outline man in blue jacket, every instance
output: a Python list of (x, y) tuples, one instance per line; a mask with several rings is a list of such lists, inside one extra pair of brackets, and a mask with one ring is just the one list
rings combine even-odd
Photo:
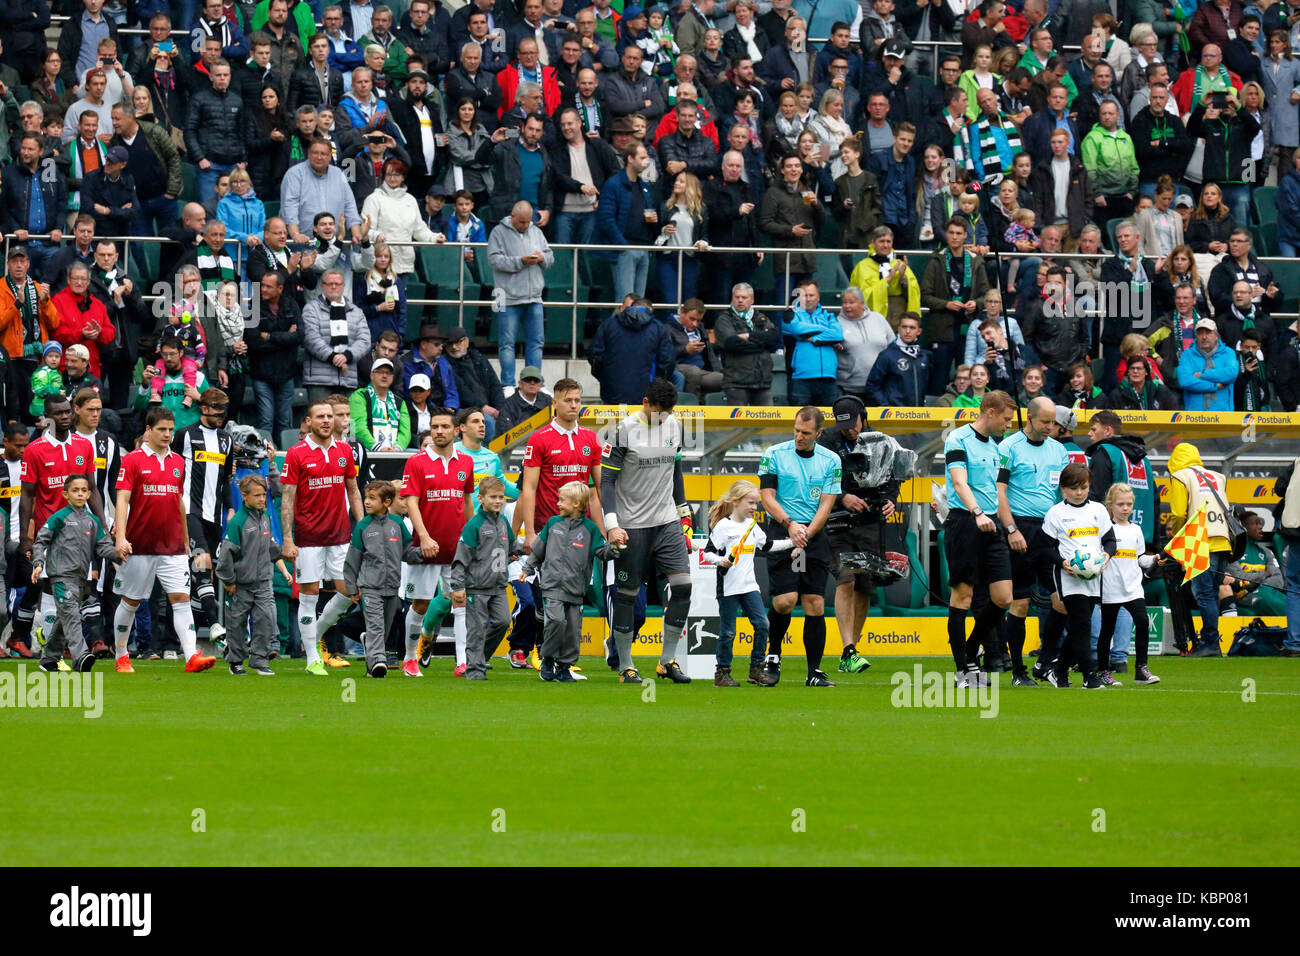
[(809, 277), (799, 284), (799, 305), (792, 310), (791, 317), (783, 323), (783, 334), (795, 339), (789, 395), (790, 404), (800, 406), (810, 405), (829, 406), (840, 396), (840, 390), (836, 379), (838, 367), (837, 347), (842, 347), (843, 333), (838, 318), (821, 305), (818, 283)]
[(885, 222), (893, 230), (896, 245), (904, 250), (916, 247), (917, 216), (914, 195), (916, 172), (916, 158), (910, 154), (915, 141), (916, 129), (911, 123), (902, 122), (895, 132), (893, 148), (872, 153), (866, 167), (878, 180), (882, 201)]
[(1178, 368), (1178, 381), (1183, 390), (1185, 409), (1191, 411), (1233, 411), (1234, 399), (1233, 386), (1239, 370), (1238, 361), (1234, 351), (1221, 342), (1215, 321), (1209, 318), (1203, 318), (1197, 321), (1195, 328), (1195, 345), (1182, 352)]
[(867, 404), (871, 406), (892, 407), (923, 406), (929, 373), (930, 353), (920, 347), (921, 321), (917, 312), (905, 312), (900, 321), (897, 339), (878, 356), (867, 381)]
[(648, 299), (636, 298), (629, 307), (606, 318), (589, 344), (587, 353), (593, 374), (600, 383), (600, 398), (603, 403), (638, 405), (650, 381), (657, 377), (671, 380), (675, 369), (676, 348), (668, 331), (654, 316)]

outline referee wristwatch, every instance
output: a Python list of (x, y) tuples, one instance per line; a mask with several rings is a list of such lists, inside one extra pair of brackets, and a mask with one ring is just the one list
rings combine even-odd
[(971, 514), (975, 517), (979, 517), (984, 515), (982, 509), (977, 506), (972, 510)]
[(1012, 523), (1005, 526), (1005, 530), (1008, 535), (1013, 534), (1017, 532), (1016, 524)]

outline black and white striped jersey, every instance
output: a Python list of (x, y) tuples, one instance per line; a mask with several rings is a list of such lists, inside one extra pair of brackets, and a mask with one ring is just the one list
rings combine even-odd
[(97, 489), (101, 496), (106, 524), (110, 527), (114, 521), (116, 492), (116, 486), (121, 464), (121, 447), (111, 433), (102, 428), (92, 433), (77, 432), (77, 434), (91, 442), (95, 453), (95, 477)]
[(183, 493), (187, 506), (191, 537), (196, 538), (194, 527), (197, 522), (220, 527), (226, 509), (231, 507), (230, 479), (233, 473), (234, 460), (231, 454), (233, 442), (226, 430), (205, 427), (200, 421), (176, 433), (171, 448), (186, 460)]

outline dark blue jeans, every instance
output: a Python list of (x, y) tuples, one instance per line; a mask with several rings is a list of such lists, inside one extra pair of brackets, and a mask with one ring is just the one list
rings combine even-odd
[(1209, 640), (1217, 642), (1219, 638), (1219, 604), (1218, 587), (1223, 576), (1223, 572), (1229, 561), (1229, 554), (1225, 552), (1211, 552), (1209, 568), (1191, 580), (1191, 588), (1202, 618), (1200, 637), (1202, 641)]
[(273, 441), (278, 442), (282, 431), (290, 427), (292, 420), (292, 401), (295, 388), (293, 378), (275, 382), (253, 380), (252, 385), (256, 397), (257, 415), (257, 427), (270, 432)]
[(733, 647), (736, 630), (737, 611), (743, 610), (754, 631), (754, 638), (750, 658), (751, 666), (758, 666), (764, 661), (769, 633), (767, 610), (763, 603), (760, 591), (756, 590), (744, 594), (719, 597), (719, 615), (720, 623), (716, 659), (718, 667), (730, 667), (733, 659)]
[(791, 405), (800, 406), (808, 405), (831, 406), (840, 396), (840, 388), (834, 378), (790, 379), (788, 399)]
[[(664, 252), (657, 257), (657, 272), (659, 283), (660, 301), (678, 306), (686, 300), (696, 296), (700, 267), (696, 257), (681, 255), (681, 291), (678, 295), (678, 254), (670, 252)], [(675, 307), (670, 313), (676, 313)]]

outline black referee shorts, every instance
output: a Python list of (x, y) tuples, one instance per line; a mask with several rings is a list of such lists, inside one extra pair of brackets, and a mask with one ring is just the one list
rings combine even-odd
[(883, 556), (883, 544), (882, 525), (878, 523), (870, 523), (827, 534), (830, 548), (833, 558), (832, 569), (836, 576), (836, 585), (840, 586), (852, 583), (857, 593), (872, 593), (876, 589), (870, 575), (856, 574), (850, 569), (846, 569), (841, 566), (840, 556), (846, 553), (861, 552), (869, 552)]
[(809, 538), (808, 546), (796, 562), (790, 551), (770, 552), (768, 559), (769, 581), (771, 595), (784, 594), (813, 595), (824, 598), (831, 567), (831, 548), (828, 534), (824, 530)]
[(991, 533), (980, 531), (972, 514), (962, 509), (952, 508), (944, 522), (945, 552), (948, 564), (950, 589), (962, 584), (974, 586), (1012, 579), (1011, 559), (1004, 529), (997, 527)]
[(650, 528), (625, 529), (628, 536), (627, 544), (614, 560), (616, 586), (621, 589), (638, 590), (642, 584), (651, 583), (656, 575), (666, 577), (672, 574), (690, 574), (690, 559), (682, 524), (676, 521)]
[(1027, 550), (1022, 553), (1007, 547), (1010, 555), (1013, 587), (1013, 599), (1019, 600), (1031, 597), (1032, 586), (1036, 582), (1050, 593), (1055, 590), (1052, 573), (1053, 565), (1052, 555), (1056, 548), (1055, 542), (1041, 534), (1042, 518), (1012, 516), (1014, 523), (1027, 543)]

